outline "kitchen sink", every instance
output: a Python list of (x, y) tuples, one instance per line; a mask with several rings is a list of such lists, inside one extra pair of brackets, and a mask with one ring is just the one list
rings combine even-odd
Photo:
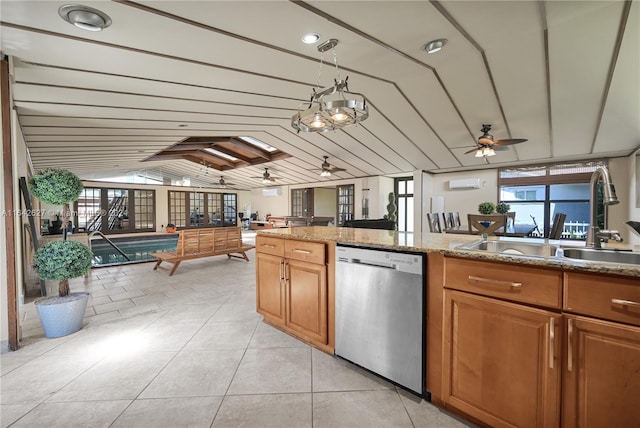
[(576, 248), (563, 248), (564, 256), (568, 258), (590, 261), (604, 262), (613, 263), (634, 264), (640, 265), (640, 253), (637, 253), (626, 251), (604, 250), (600, 249)]
[(520, 255), (546, 257), (555, 256), (558, 246), (543, 243), (502, 241), (486, 241), (482, 240), (458, 246), (457, 249), (469, 251), (481, 251), (493, 253)]

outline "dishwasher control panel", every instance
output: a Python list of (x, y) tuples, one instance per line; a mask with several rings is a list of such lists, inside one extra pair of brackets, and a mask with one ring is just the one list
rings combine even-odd
[(384, 249), (362, 248), (342, 246), (338, 245), (336, 248), (336, 261), (344, 263), (353, 263), (394, 269), (403, 272), (418, 274), (423, 274), (424, 254), (418, 254), (398, 252), (391, 251)]

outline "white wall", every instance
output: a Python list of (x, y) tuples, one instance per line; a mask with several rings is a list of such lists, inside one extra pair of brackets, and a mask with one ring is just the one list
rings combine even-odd
[(290, 215), (290, 186), (278, 186), (281, 190), (281, 195), (275, 196), (264, 196), (263, 189), (255, 189), (250, 192), (251, 196), (250, 209), (251, 213), (258, 212), (258, 220), (265, 220), (265, 216), (269, 214), (277, 217)]
[[(629, 157), (629, 171), (631, 172), (632, 176), (630, 180), (630, 186), (628, 195), (631, 202), (629, 208), (629, 220), (640, 221), (640, 149), (636, 154)], [(634, 245), (640, 245), (640, 235), (632, 231), (631, 230), (629, 242)]]
[[(488, 201), (495, 203), (498, 201), (498, 174), (497, 169), (488, 169), (468, 172), (458, 172), (438, 174), (427, 174), (428, 179), (425, 179), (425, 186), (423, 190), (424, 205), (427, 209), (422, 216), (426, 217), (426, 213), (435, 211), (432, 205), (433, 197), (439, 196), (444, 199), (444, 205), (442, 211), (447, 212), (453, 212), (457, 211), (460, 213), (462, 222), (466, 224), (466, 214), (478, 214), (478, 206), (481, 202)], [(474, 179), (477, 178), (480, 180), (480, 189), (459, 189), (453, 190), (449, 189), (449, 181), (453, 179)], [(427, 226), (424, 230), (428, 230)]]
[(630, 243), (632, 231), (625, 223), (630, 217), (635, 198), (631, 194), (631, 189), (635, 180), (634, 173), (629, 157), (624, 158), (614, 158), (609, 160), (609, 170), (612, 181), (616, 189), (616, 193), (618, 197), (619, 203), (608, 207), (608, 228), (611, 230), (618, 230), (623, 238), (625, 243)]
[(336, 223), (335, 219), (337, 210), (337, 192), (335, 188), (321, 188), (319, 187), (314, 189), (314, 216), (327, 217), (334, 217), (334, 226)]

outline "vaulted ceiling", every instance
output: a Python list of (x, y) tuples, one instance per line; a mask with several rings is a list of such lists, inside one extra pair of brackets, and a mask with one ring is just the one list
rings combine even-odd
[[(264, 186), (259, 178), (266, 167), (278, 177), (276, 184), (316, 183), (324, 180), (405, 173), (420, 170), (435, 172), (627, 155), (640, 147), (640, 5), (638, 1), (138, 1), (82, 2), (111, 16), (112, 25), (99, 33), (74, 27), (60, 18), (57, 11), (66, 1), (1, 1), (0, 8), (1, 53), (10, 56), (14, 104), (35, 169), (63, 166), (86, 180), (133, 173), (170, 179), (190, 178), (193, 186), (215, 185), (222, 174), (240, 190)], [(340, 40), (335, 52), (341, 77), (349, 76), (349, 89), (367, 96), (369, 119), (357, 125), (323, 134), (295, 132), (290, 119), (316, 86), (329, 87), (336, 76), (333, 54), (302, 43), (301, 36), (311, 31), (322, 35), (318, 44), (331, 38)], [(203, 174), (200, 163), (181, 156), (163, 157), (159, 154), (186, 142), (209, 141), (223, 147), (223, 141), (243, 142), (246, 137), (258, 139), (284, 155), (223, 169), (210, 162), (213, 173)], [(483, 124), (491, 124), (495, 139), (525, 138), (529, 141), (511, 146), (485, 161), (471, 153)], [(326, 154), (332, 166), (346, 169), (321, 179), (318, 170)], [(439, 53), (427, 54), (421, 47), (439, 37), (449, 41)]]

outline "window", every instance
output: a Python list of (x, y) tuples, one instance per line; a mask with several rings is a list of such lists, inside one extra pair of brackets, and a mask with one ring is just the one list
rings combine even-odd
[(122, 233), (139, 232), (155, 230), (155, 191), (123, 188), (99, 188), (85, 187), (81, 193), (79, 198), (73, 206), (77, 213), (77, 227), (88, 232), (93, 231), (100, 231), (104, 233)]
[[(584, 162), (556, 164), (543, 166), (501, 169), (499, 174), (500, 201), (508, 203), (511, 211), (516, 211), (515, 225), (515, 232), (528, 233), (533, 236), (548, 237), (555, 213), (563, 213), (567, 215), (562, 235), (563, 239), (584, 240), (589, 227), (590, 203), (590, 183), (591, 174), (599, 165), (607, 165), (602, 161)], [(601, 206), (598, 218), (598, 224), (602, 227), (606, 210)]]
[(222, 202), (220, 199), (218, 194), (207, 194), (207, 201), (208, 223), (211, 226), (222, 226), (222, 219), (223, 215)]
[(127, 189), (106, 189), (107, 193), (107, 210), (106, 219), (108, 231), (120, 230), (124, 229), (123, 220), (126, 215), (128, 219), (129, 205), (129, 200), (128, 196), (129, 192)]
[(395, 179), (395, 192), (397, 196), (396, 204), (397, 204), (397, 231), (414, 232), (414, 204), (414, 186), (413, 177), (409, 178), (399, 178)]
[(354, 204), (354, 185), (341, 185), (337, 186), (337, 226), (342, 226), (346, 220), (352, 220), (355, 211)]
[[(135, 217), (134, 221), (135, 229), (150, 229), (155, 230), (155, 192), (151, 190), (134, 190), (134, 207)], [(130, 220), (128, 215), (123, 221), (129, 222)]]
[(93, 231), (100, 230), (101, 226), (101, 189), (97, 188), (85, 187), (82, 191), (75, 205), (75, 210), (77, 213), (77, 226), (79, 230), (84, 230), (88, 232)]
[(169, 223), (173, 224), (177, 227), (185, 227), (187, 219), (187, 208), (186, 204), (188, 192), (169, 191)]
[(190, 228), (220, 226), (237, 226), (237, 194), (198, 192), (169, 191), (169, 222), (173, 224), (177, 227), (186, 228)]
[(314, 215), (314, 188), (306, 188), (302, 189), (291, 189), (291, 215), (294, 216), (305, 216), (305, 217)]

